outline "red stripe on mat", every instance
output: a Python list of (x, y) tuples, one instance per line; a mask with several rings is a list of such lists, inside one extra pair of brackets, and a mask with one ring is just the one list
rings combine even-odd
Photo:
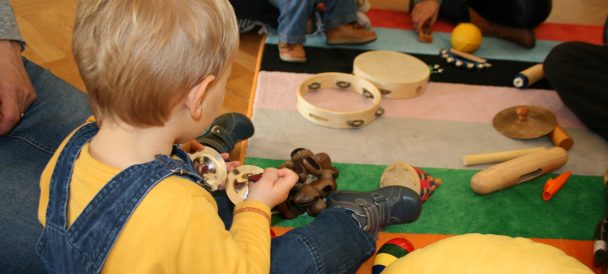
[[(595, 44), (602, 44), (603, 26), (578, 25), (555, 23), (544, 23), (535, 29), (536, 37), (541, 40), (564, 41), (580, 41)], [(371, 21), (374, 27), (393, 28), (404, 29), (409, 30), (413, 29), (411, 18), (408, 12), (387, 10), (371, 9), (367, 14)], [(455, 28), (453, 24), (439, 19), (433, 27), (433, 31), (438, 32), (451, 32)]]
[[(532, 238), (532, 240), (559, 248), (567, 254), (577, 259), (592, 269), (596, 273), (601, 273), (601, 269), (593, 267), (593, 241), (570, 240), (564, 239), (548, 239)], [(421, 248), (445, 238), (456, 235), (438, 234), (421, 234), (399, 233), (388, 233), (380, 232), (377, 244), (377, 250), (386, 242), (393, 238), (400, 237), (406, 238), (408, 240), (413, 244), (415, 248)], [(373, 264), (373, 256), (361, 266), (357, 272), (359, 274), (364, 274), (371, 273), (371, 269)], [(272, 230), (279, 236), (291, 230), (291, 228), (281, 227), (272, 227)]]

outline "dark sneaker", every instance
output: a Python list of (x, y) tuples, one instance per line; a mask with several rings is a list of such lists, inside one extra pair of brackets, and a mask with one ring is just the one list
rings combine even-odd
[(215, 119), (207, 131), (202, 135), (196, 138), (199, 143), (212, 148), (221, 153), (229, 153), (233, 149), (235, 144), (254, 135), (254, 127), (250, 119), (245, 115), (238, 113), (228, 113), (220, 116)]
[(422, 205), (419, 195), (410, 189), (402, 186), (388, 186), (371, 192), (360, 192), (338, 191), (329, 196), (326, 201), (329, 208), (343, 208), (352, 212), (352, 216), (359, 224), (362, 229), (374, 235), (379, 231), (385, 229), (388, 224), (399, 224), (413, 221), (417, 219), (421, 211)]

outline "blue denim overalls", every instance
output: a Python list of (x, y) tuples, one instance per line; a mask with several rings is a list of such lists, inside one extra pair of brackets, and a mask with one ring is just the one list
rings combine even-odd
[(99, 191), (69, 228), (67, 226), (67, 212), (69, 197), (69, 188), (74, 164), (83, 146), (98, 132), (98, 127), (94, 122), (80, 128), (69, 140), (59, 157), (52, 175), (50, 185), (50, 194), (46, 217), (46, 225), (37, 246), (37, 250), (48, 270), (54, 273), (96, 273), (100, 272), (111, 249), (120, 232), (137, 206), (149, 191), (159, 182), (172, 175), (179, 175), (187, 178), (201, 185), (202, 178), (195, 173), (188, 155), (180, 149), (174, 149), (173, 153), (182, 160), (175, 160), (165, 155), (158, 155), (154, 161), (129, 167), (118, 174)]

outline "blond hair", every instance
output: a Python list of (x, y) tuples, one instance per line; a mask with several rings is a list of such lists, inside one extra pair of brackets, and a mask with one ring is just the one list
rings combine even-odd
[(187, 95), (188, 91), (208, 75), (220, 75), (227, 67), (238, 46), (238, 30), (235, 16), (231, 6), (227, 0), (80, 0), (78, 6), (72, 45), (76, 61), (90, 97), (93, 113), (100, 122), (104, 118), (117, 118), (131, 125), (140, 127), (161, 126), (166, 122), (176, 104)]

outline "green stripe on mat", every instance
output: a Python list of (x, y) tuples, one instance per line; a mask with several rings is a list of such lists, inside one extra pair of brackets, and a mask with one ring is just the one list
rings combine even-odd
[[(444, 182), (423, 206), (421, 217), (413, 223), (389, 226), (387, 232), (449, 234), (461, 234), (473, 232), (537, 238), (561, 238), (579, 240), (592, 240), (595, 226), (604, 213), (603, 184), (600, 176), (585, 176), (573, 175), (560, 191), (548, 202), (544, 202), (541, 198), (542, 189), (546, 180), (556, 175), (546, 175), (514, 187), (485, 196), (474, 194), (470, 188), (470, 178), (478, 171), (434, 168), (421, 168), (435, 177), (442, 178)], [(348, 164), (334, 163), (340, 172), (338, 180), (338, 190), (348, 190), (369, 191), (378, 188), (379, 180), (385, 165)], [(298, 227), (310, 222), (314, 219), (306, 214), (292, 220), (284, 220), (279, 217), (273, 217), (273, 225)], [(264, 167), (276, 167), (281, 165), (284, 161), (259, 158), (247, 158), (244, 163)]]

